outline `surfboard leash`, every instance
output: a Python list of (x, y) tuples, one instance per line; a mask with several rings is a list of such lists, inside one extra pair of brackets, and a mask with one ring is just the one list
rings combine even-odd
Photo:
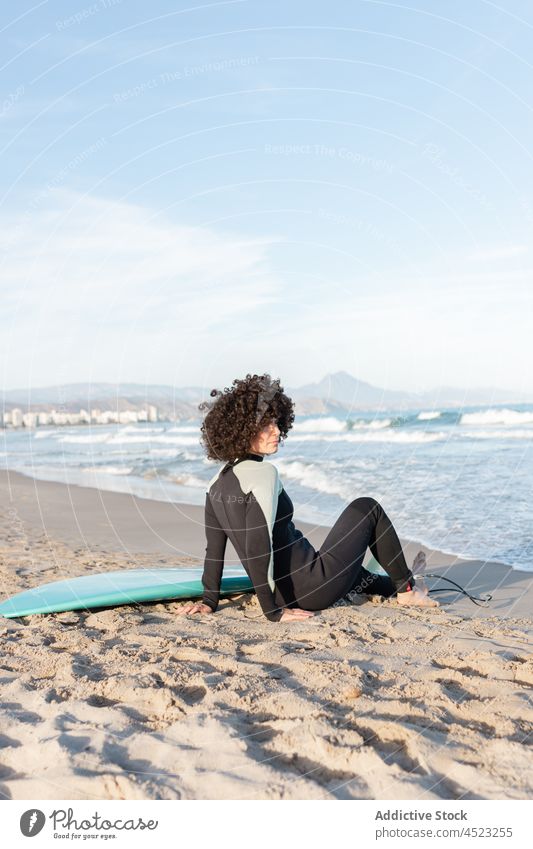
[[(454, 581), (450, 579), (440, 575), (432, 573), (424, 573), (420, 578), (437, 578), (447, 582), (455, 587), (456, 591), (466, 596), (475, 604), (482, 607), (487, 607), (493, 597), (490, 593), (485, 594), (485, 597), (475, 597)], [(450, 588), (437, 588), (433, 589), (429, 589), (427, 594), (442, 592), (451, 592)], [(416, 573), (414, 576), (415, 581), (416, 583)]]

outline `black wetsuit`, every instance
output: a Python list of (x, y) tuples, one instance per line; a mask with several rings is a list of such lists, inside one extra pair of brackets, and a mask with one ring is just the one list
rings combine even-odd
[[(351, 591), (389, 596), (412, 587), (414, 583), (412, 572), (408, 569), (397, 534), (382, 507), (372, 498), (358, 498), (348, 504), (328, 534), (318, 552), (293, 524), (293, 505), (281, 482), (277, 469), (272, 463), (264, 462), (262, 455), (250, 453), (225, 465), (210, 481), (207, 487), (205, 507), (206, 553), (202, 580), (204, 588), (203, 602), (215, 610), (218, 604), (227, 538), (231, 541), (254, 586), (262, 611), (269, 620), (278, 622), (285, 607), (298, 607), (313, 611), (325, 609)], [(361, 567), (367, 547), (390, 577), (374, 575)]]

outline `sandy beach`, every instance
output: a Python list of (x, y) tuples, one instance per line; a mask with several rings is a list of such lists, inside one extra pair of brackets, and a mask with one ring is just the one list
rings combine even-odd
[[(400, 608), (393, 600), (367, 599), (358, 605), (328, 609), (307, 622), (279, 625), (263, 618), (253, 593), (222, 601), (214, 617), (179, 618), (180, 602), (133, 605), (112, 609), (1, 619), (0, 797), (7, 799), (527, 799), (533, 794), (533, 614), (533, 575), (492, 562), (468, 561), (425, 548), (430, 571), (449, 576), (475, 595), (492, 592), (491, 606), (482, 609), (454, 592), (439, 593), (439, 609), (421, 610)], [(204, 549), (203, 507), (151, 501), (122, 494), (40, 481), (0, 471), (0, 543), (1, 599), (44, 582), (97, 572), (154, 566), (202, 565)], [(318, 548), (328, 530), (298, 521), (294, 521)], [(409, 564), (421, 546), (402, 539)], [(239, 562), (228, 544), (227, 563)]]

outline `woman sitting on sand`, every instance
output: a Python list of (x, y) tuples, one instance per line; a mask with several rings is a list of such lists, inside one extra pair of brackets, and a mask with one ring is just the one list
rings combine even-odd
[[(332, 527), (318, 552), (293, 524), (293, 505), (281, 482), (276, 467), (263, 458), (275, 454), (294, 422), (294, 405), (278, 382), (267, 375), (249, 375), (243, 380), (234, 380), (231, 389), (210, 392), (217, 401), (201, 403), (199, 410), (208, 410), (202, 425), (202, 439), (208, 458), (226, 462), (206, 486), (205, 523), (207, 543), (203, 578), (204, 594), (201, 602), (191, 602), (181, 609), (184, 614), (213, 613), (218, 606), (226, 543), (229, 538), (254, 586), (262, 611), (269, 620), (284, 622), (300, 621), (334, 604), (351, 592), (396, 597), (399, 604), (434, 607), (439, 604), (428, 596), (427, 589), (416, 586), (412, 573), (407, 566), (397, 534), (380, 504), (371, 497), (359, 497), (348, 504)], [(368, 546), (388, 576), (374, 575), (361, 567)]]

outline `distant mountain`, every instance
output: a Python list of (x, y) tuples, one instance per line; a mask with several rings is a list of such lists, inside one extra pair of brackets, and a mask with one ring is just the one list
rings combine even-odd
[[(343, 415), (354, 409), (364, 410), (448, 407), (532, 402), (532, 398), (519, 393), (493, 388), (481, 388), (463, 389), (451, 387), (440, 387), (421, 393), (383, 389), (357, 379), (345, 371), (325, 375), (320, 381), (297, 387), (285, 387), (285, 391), (295, 401), (297, 415)], [(82, 408), (89, 410), (93, 408), (112, 409), (121, 411), (139, 409), (149, 404), (157, 406), (160, 416), (171, 420), (196, 419), (200, 417), (198, 405), (202, 400), (210, 400), (211, 383), (208, 387), (193, 386), (179, 387), (130, 383), (119, 384), (105, 383), (73, 383), (32, 389), (17, 389), (4, 391), (2, 408), (7, 411), (19, 406), (23, 410), (49, 410), (53, 408), (76, 412)]]
[(307, 406), (311, 399), (321, 399), (328, 404), (340, 404), (345, 409), (356, 408), (381, 407), (394, 408), (409, 403), (415, 405), (418, 401), (418, 396), (407, 392), (382, 389), (355, 378), (344, 370), (335, 373), (326, 375), (321, 381), (288, 390), (289, 395)]
[(402, 409), (439, 406), (451, 407), (481, 404), (525, 403), (533, 399), (520, 393), (494, 388), (475, 388), (463, 389), (451, 387), (437, 387), (426, 392), (416, 393), (406, 391), (382, 389), (357, 379), (345, 371), (339, 371), (332, 374), (327, 374), (321, 381), (294, 388), (287, 388), (287, 392), (297, 403), (301, 414), (312, 413), (320, 400), (324, 413), (332, 414), (334, 408), (341, 404), (344, 411), (352, 409)]

